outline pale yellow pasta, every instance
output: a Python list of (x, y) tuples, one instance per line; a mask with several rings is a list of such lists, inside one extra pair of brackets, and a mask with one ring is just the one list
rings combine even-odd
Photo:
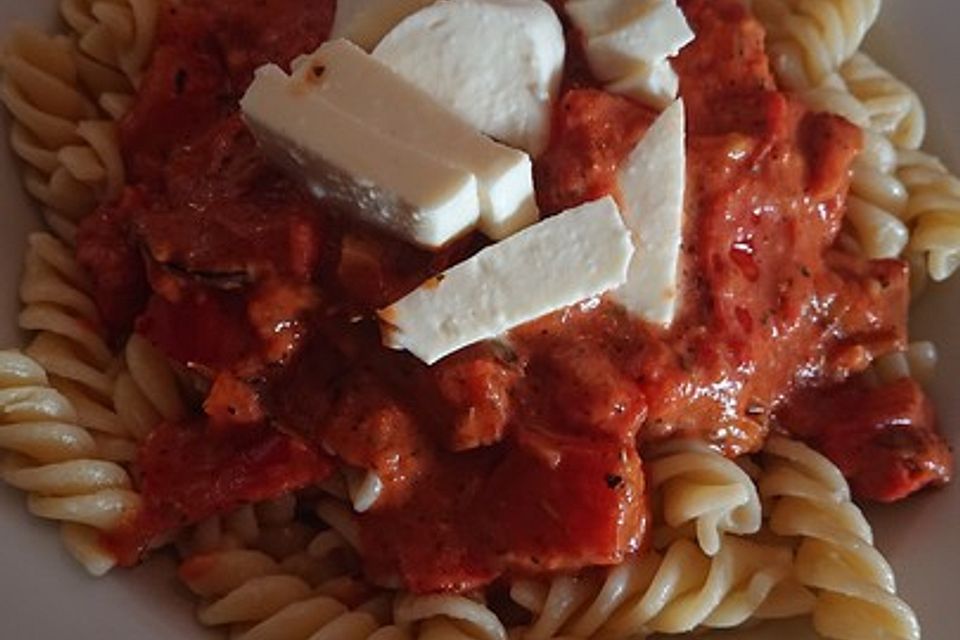
[(781, 83), (787, 88), (797, 90), (817, 87), (829, 76), (836, 71), (859, 49), (864, 37), (877, 18), (882, 0), (752, 0), (751, 7), (767, 29), (767, 46), (769, 57)]
[(865, 108), (869, 122), (869, 128), (884, 135), (900, 148), (917, 149), (922, 144), (926, 129), (926, 116), (922, 103), (916, 93), (908, 86), (879, 65), (865, 53), (857, 52), (839, 68), (839, 73), (851, 94), (856, 97)]
[(764, 472), (759, 482), (760, 493), (770, 504), (769, 527), (775, 534), (799, 540), (796, 562), (796, 574), (799, 581), (818, 595), (812, 618), (817, 631), (825, 637), (840, 640), (863, 640), (875, 638), (920, 639), (920, 629), (915, 614), (896, 594), (893, 572), (884, 558), (873, 546), (872, 532), (865, 518), (851, 500), (848, 485), (836, 467), (821, 455), (799, 442), (773, 436), (764, 449)]
[(127, 429), (136, 439), (141, 440), (161, 421), (176, 422), (186, 415), (186, 403), (177, 377), (168, 360), (149, 341), (134, 332), (129, 338), (124, 348), (121, 369), (114, 382), (112, 399), (118, 415)]
[(876, 359), (872, 364), (872, 370), (879, 382), (885, 383), (908, 377), (913, 378), (922, 384), (930, 384), (934, 376), (938, 357), (935, 345), (927, 341), (911, 342), (906, 350), (889, 353)]
[(11, 146), (25, 164), (24, 185), (28, 192), (42, 204), (44, 216), (57, 236), (69, 244), (74, 241), (76, 223), (95, 207), (99, 201), (115, 197), (124, 184), (124, 167), (120, 154), (116, 123), (101, 119), (99, 110), (80, 85), (80, 73), (70, 41), (63, 37), (52, 37), (32, 28), (16, 28), (6, 45), (3, 56), (3, 76), (0, 96), (12, 115)]
[(67, 398), (52, 387), (41, 365), (17, 351), (0, 351), (0, 450), (6, 452), (2, 467), (2, 476), (5, 482), (28, 493), (28, 506), (32, 514), (64, 523), (63, 536), (69, 550), (94, 574), (101, 574), (113, 567), (114, 559), (99, 544), (98, 532), (112, 530), (134, 515), (140, 506), (140, 499), (125, 468), (102, 458), (100, 445), (90, 432), (77, 423), (77, 413)]
[(80, 49), (86, 54), (103, 64), (120, 70), (136, 85), (150, 56), (156, 29), (159, 7), (157, 0), (64, 0), (61, 4), (61, 13), (70, 26), (79, 34)]
[(789, 547), (764, 544), (725, 534), (718, 552), (712, 557), (707, 555), (693, 542), (682, 538), (675, 541), (662, 554), (654, 551), (630, 559), (611, 569), (605, 579), (561, 576), (549, 582), (517, 581), (511, 589), (511, 597), (534, 616), (533, 624), (517, 637), (527, 640), (544, 640), (555, 637), (611, 639), (640, 638), (653, 633), (684, 633), (701, 627), (726, 628), (737, 626), (752, 618), (790, 617), (808, 612), (812, 606), (812, 596), (793, 578), (793, 553)]
[[(325, 574), (304, 575), (295, 571), (295, 565), (278, 561), (266, 553), (250, 549), (232, 549), (197, 555), (186, 559), (179, 574), (189, 589), (204, 600), (197, 612), (200, 622), (209, 626), (231, 628), (231, 637), (246, 640), (412, 640), (419, 638), (486, 640), (505, 640), (506, 634), (496, 616), (481, 604), (459, 596), (400, 596), (394, 605), (392, 595), (373, 589), (357, 579), (352, 580), (351, 588), (345, 590), (345, 576), (335, 577)], [(306, 551), (317, 563), (327, 562), (327, 574), (339, 565), (329, 563), (336, 553), (345, 549), (343, 541), (330, 531), (319, 534)], [(363, 602), (352, 610), (343, 601)]]
[(682, 530), (689, 527), (701, 548), (707, 555), (714, 555), (719, 551), (723, 533), (748, 534), (757, 532), (761, 525), (761, 506), (753, 481), (739, 466), (702, 443), (693, 440), (669, 444), (651, 455), (648, 462), (648, 475), (652, 492), (659, 496), (661, 513), (654, 514), (662, 523), (673, 530)]
[(904, 217), (914, 227), (908, 252), (925, 257), (925, 265), (930, 278), (936, 281), (944, 280), (954, 273), (960, 265), (960, 179), (951, 173), (937, 158), (920, 151), (902, 150), (900, 154), (897, 175), (906, 187), (909, 195)]
[(114, 411), (111, 399), (116, 369), (119, 365), (102, 336), (102, 325), (95, 303), (86, 292), (89, 286), (86, 277), (69, 248), (48, 234), (39, 233), (29, 236), (20, 294), (24, 306), (19, 317), (20, 326), (26, 330), (37, 332), (25, 350), (30, 357), (39, 362), (50, 376), (52, 385), (67, 397), (77, 411), (79, 424), (105, 437), (125, 438), (129, 433)]

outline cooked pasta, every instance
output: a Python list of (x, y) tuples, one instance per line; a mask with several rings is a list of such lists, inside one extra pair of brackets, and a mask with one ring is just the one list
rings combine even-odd
[(164, 356), (144, 338), (137, 334), (132, 334), (124, 347), (122, 369), (115, 379), (112, 397), (117, 413), (125, 427), (139, 440), (146, 436), (152, 428), (162, 421), (172, 422), (181, 419), (186, 413), (185, 401), (175, 373)]
[(277, 561), (261, 551), (246, 549), (223, 550), (191, 556), (180, 566), (180, 577), (191, 591), (206, 600), (198, 611), (198, 619), (205, 625), (230, 627), (234, 638), (246, 640), (298, 640), (307, 638), (326, 640), (412, 640), (416, 638), (455, 640), (505, 640), (506, 634), (496, 615), (481, 604), (460, 596), (402, 596), (391, 606), (392, 597), (353, 581), (351, 589), (345, 589), (342, 577), (331, 577), (341, 566), (334, 552), (344, 551), (343, 542), (329, 531), (318, 535), (305, 552), (316, 562), (312, 576), (297, 572), (297, 565)]
[(751, 618), (774, 618), (795, 616), (809, 611), (813, 599), (793, 578), (793, 555), (789, 547), (768, 545), (725, 534), (717, 554), (710, 558), (690, 540), (677, 539), (661, 555), (654, 551), (629, 559), (610, 570), (605, 579), (561, 576), (547, 584), (530, 581), (517, 581), (511, 589), (511, 598), (534, 615), (534, 622), (520, 637), (526, 640), (544, 640), (555, 637), (612, 639), (644, 636), (651, 633), (683, 633), (700, 627), (723, 628), (736, 626)]
[(926, 270), (933, 281), (942, 281), (954, 273), (960, 265), (960, 179), (954, 175), (935, 157), (920, 151), (902, 150), (899, 156), (897, 176), (906, 187), (909, 195), (904, 217), (914, 227), (907, 252), (925, 257)]
[(134, 87), (138, 83), (143, 68), (149, 58), (155, 33), (159, 7), (156, 0), (62, 0), (60, 4), (61, 15), (78, 37), (79, 51), (101, 65), (123, 72)]
[[(385, 485), (376, 472), (344, 466), (318, 489), (242, 506), (170, 535), (182, 559), (179, 578), (201, 600), (198, 621), (243, 640), (472, 640), (620, 639), (735, 627), (751, 620), (811, 614), (820, 634), (838, 640), (920, 637), (915, 614), (896, 596), (892, 570), (872, 544), (872, 534), (837, 468), (799, 443), (773, 437), (758, 464), (749, 459), (731, 460), (692, 440), (660, 447), (644, 455), (652, 502), (652, 549), (608, 568), (510, 582), (510, 597), (528, 616), (525, 626), (507, 629), (496, 605), (487, 606), (482, 593), (417, 595), (373, 585), (362, 576), (360, 515), (376, 507)], [(86, 276), (72, 254), (78, 225), (96, 206), (122, 193), (126, 179), (117, 123), (131, 108), (158, 29), (159, 0), (60, 0), (60, 13), (72, 33), (53, 37), (30, 28), (16, 28), (5, 51), (0, 96), (12, 115), (11, 146), (25, 166), (24, 187), (41, 205), (52, 234), (31, 234), (21, 288), (20, 327), (35, 333), (24, 353), (0, 350), (0, 476), (28, 493), (31, 512), (60, 522), (66, 547), (92, 574), (103, 574), (117, 562), (101, 544), (101, 532), (112, 530), (142, 506), (131, 474), (140, 444), (159, 423), (180, 421), (190, 410), (178, 372), (148, 339), (133, 333), (117, 355), (110, 347)], [(869, 258), (907, 257), (919, 279), (944, 280), (960, 266), (960, 182), (936, 159), (917, 150), (925, 134), (925, 113), (917, 94), (857, 49), (880, 11), (880, 0), (748, 0), (767, 29), (768, 51), (780, 84), (799, 93), (812, 108), (842, 115), (864, 130), (864, 149), (854, 163), (844, 236)], [(868, 373), (881, 383), (910, 375), (928, 381), (936, 360), (934, 345), (914, 342), (906, 351), (879, 358)]]
[(66, 242), (72, 243), (77, 221), (91, 211), (97, 202), (118, 195), (124, 181), (124, 167), (120, 156), (116, 125), (113, 121), (100, 119), (98, 109), (80, 85), (80, 71), (74, 59), (70, 42), (65, 37), (52, 37), (27, 26), (15, 29), (6, 47), (3, 58), (2, 99), (13, 117), (10, 145), (25, 164), (24, 184), (28, 192), (42, 204), (45, 217), (56, 234)]
[(866, 53), (858, 52), (840, 67), (839, 72), (848, 90), (865, 108), (869, 128), (886, 136), (898, 147), (906, 149), (916, 149), (922, 144), (926, 130), (926, 117), (922, 102), (913, 90), (875, 62)]
[(753, 481), (737, 464), (717, 453), (704, 444), (691, 440), (665, 447), (650, 458), (648, 475), (653, 491), (662, 501), (662, 522), (675, 531), (692, 524), (699, 545), (706, 555), (713, 556), (719, 551), (724, 532), (743, 535), (757, 532), (761, 525), (761, 506)]
[(26, 353), (40, 364), (50, 376), (52, 385), (67, 397), (77, 411), (79, 424), (89, 429), (106, 445), (115, 444), (112, 439), (126, 439), (128, 431), (113, 410), (111, 398), (114, 384), (113, 379), (117, 362), (101, 335), (101, 324), (95, 304), (86, 292), (86, 277), (67, 247), (48, 234), (38, 233), (29, 237), (20, 294), (24, 306), (19, 318), (20, 326), (25, 330), (37, 332), (26, 349)]
[(9, 484), (30, 493), (28, 507), (35, 515), (64, 523), (63, 534), (69, 550), (93, 573), (99, 575), (110, 569), (114, 562), (109, 553), (100, 548), (96, 531), (111, 530), (135, 513), (140, 503), (127, 471), (120, 465), (101, 458), (101, 448), (90, 432), (77, 423), (77, 413), (67, 398), (51, 387), (46, 374), (40, 364), (16, 351), (0, 352), (0, 448), (8, 453), (3, 462), (2, 477)]
[(882, 0), (752, 0), (751, 6), (768, 31), (768, 50), (772, 64), (784, 86), (796, 90), (817, 87), (830, 75), (839, 69), (859, 48), (867, 32), (877, 18)]
[(799, 582), (816, 591), (817, 599), (813, 614), (814, 625), (820, 634), (836, 640), (858, 640), (881, 637), (904, 639), (920, 639), (920, 628), (914, 613), (896, 594), (893, 573), (885, 559), (873, 546), (872, 532), (865, 518), (851, 500), (847, 484), (837, 468), (825, 458), (799, 442), (773, 436), (764, 449), (764, 472), (759, 482), (760, 495), (770, 502), (769, 527), (776, 534), (800, 539), (796, 562), (796, 572)]
[(930, 342), (922, 341), (909, 344), (906, 350), (884, 355), (874, 361), (872, 369), (879, 381), (885, 383), (908, 377), (912, 377), (922, 384), (929, 384), (934, 376), (938, 357), (935, 345)]

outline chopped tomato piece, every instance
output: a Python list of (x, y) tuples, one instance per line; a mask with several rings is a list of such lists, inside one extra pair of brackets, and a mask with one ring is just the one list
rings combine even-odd
[(878, 387), (871, 387), (858, 378), (838, 386), (804, 393), (781, 414), (781, 421), (795, 435), (809, 442), (835, 463), (849, 480), (856, 494), (863, 498), (884, 502), (897, 501), (928, 486), (940, 486), (949, 481), (953, 470), (952, 456), (948, 445), (937, 428), (932, 404), (917, 382), (907, 377)]

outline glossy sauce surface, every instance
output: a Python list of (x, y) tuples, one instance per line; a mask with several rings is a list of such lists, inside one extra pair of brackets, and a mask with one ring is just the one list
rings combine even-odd
[[(236, 112), (236, 102), (256, 65), (268, 59), (282, 64), (320, 44), (329, 26), (334, 3), (272, 0), (265, 3), (181, 4), (165, 13), (157, 52), (136, 105), (123, 124), (123, 145), (132, 181), (123, 199), (102, 209), (81, 231), (79, 258), (94, 274), (99, 304), (117, 335), (133, 326), (203, 381), (203, 419), (162, 427), (140, 452), (147, 515), (131, 526), (138, 540), (243, 503), (314, 484), (334, 467), (328, 458), (377, 473), (385, 488), (374, 508), (359, 517), (365, 567), (372, 579), (426, 592), (480, 587), (505, 572), (540, 572), (612, 564), (644, 544), (649, 518), (640, 453), (649, 445), (675, 436), (704, 439), (731, 456), (755, 450), (797, 393), (832, 387), (863, 370), (875, 356), (905, 345), (907, 267), (899, 261), (866, 261), (837, 249), (851, 161), (860, 147), (860, 131), (838, 117), (814, 114), (775, 89), (764, 54), (762, 29), (735, 0), (690, 0), (681, 3), (698, 37), (675, 62), (688, 112), (688, 176), (681, 315), (667, 332), (644, 325), (604, 298), (590, 300), (517, 328), (501, 340), (468, 347), (432, 367), (381, 346), (374, 311), (485, 245), (474, 235), (431, 255), (350, 221), (349, 213), (310, 198), (297, 182), (267, 164)], [(546, 215), (616, 191), (615, 171), (657, 114), (592, 86), (575, 33), (570, 32), (567, 71), (548, 150), (534, 163), (538, 202)], [(879, 497), (898, 497), (949, 475), (949, 462), (929, 411), (914, 411), (906, 429), (924, 432), (926, 447), (913, 447), (911, 456), (941, 461), (930, 474), (891, 474)], [(903, 405), (893, 403), (855, 438), (828, 438), (833, 458), (855, 458)], [(197, 485), (226, 487), (205, 500)], [(919, 389), (897, 397), (916, 406)]]

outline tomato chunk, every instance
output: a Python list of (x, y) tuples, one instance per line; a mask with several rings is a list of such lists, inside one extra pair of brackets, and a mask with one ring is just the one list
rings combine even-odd
[(953, 470), (952, 456), (948, 445), (937, 428), (932, 404), (917, 382), (909, 378), (903, 378), (878, 387), (870, 387), (860, 378), (839, 386), (806, 393), (782, 413), (781, 420), (791, 432), (812, 444), (835, 463), (849, 480), (855, 493), (862, 498), (884, 502), (897, 501), (928, 486), (940, 486), (950, 481)]

